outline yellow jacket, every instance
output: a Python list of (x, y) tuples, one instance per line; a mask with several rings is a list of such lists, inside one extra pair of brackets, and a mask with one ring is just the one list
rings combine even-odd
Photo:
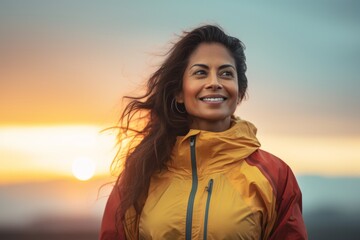
[[(256, 138), (256, 128), (249, 122), (237, 119), (231, 128), (223, 132), (211, 132), (199, 130), (190, 130), (186, 136), (178, 137), (166, 169), (152, 176), (147, 198), (140, 217), (137, 222), (129, 222), (133, 215), (133, 210), (128, 210), (123, 226), (123, 238), (130, 239), (307, 239), (305, 228), (301, 213), (301, 194), (295, 178), (290, 169), (284, 162), (270, 154), (258, 149), (261, 145)], [(120, 238), (106, 238), (106, 224), (104, 221), (100, 239), (122, 239)]]

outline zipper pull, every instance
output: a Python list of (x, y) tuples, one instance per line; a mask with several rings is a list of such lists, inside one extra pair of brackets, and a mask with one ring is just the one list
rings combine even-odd
[(205, 188), (206, 191), (210, 193), (212, 192), (213, 183), (213, 179), (210, 179), (207, 186)]
[(195, 143), (195, 136), (191, 136), (190, 139), (190, 146), (193, 147)]

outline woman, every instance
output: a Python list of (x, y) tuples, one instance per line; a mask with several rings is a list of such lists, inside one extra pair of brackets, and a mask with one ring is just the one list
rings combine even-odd
[[(140, 97), (127, 97), (131, 100), (124, 111), (121, 119), (129, 122), (139, 113), (146, 113), (146, 125), (137, 135), (142, 140), (127, 154), (123, 169), (110, 196), (104, 212), (100, 238), (105, 240), (110, 239), (308, 239), (302, 216), (302, 204), (301, 193), (293, 173), (285, 163), (271, 154), (259, 149), (260, 145), (256, 137), (256, 128), (250, 122), (234, 117), (235, 109), (244, 97), (247, 89), (246, 67), (243, 43), (236, 38), (227, 35), (217, 26), (206, 25), (184, 33), (180, 40), (173, 46), (163, 64), (149, 79), (146, 94)], [(122, 130), (129, 131), (129, 124)]]

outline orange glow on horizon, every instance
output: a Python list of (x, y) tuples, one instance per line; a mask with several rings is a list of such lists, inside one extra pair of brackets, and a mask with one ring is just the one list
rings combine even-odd
[[(97, 126), (81, 125), (73, 126), (41, 126), (34, 127), (18, 126), (0, 127), (0, 183), (35, 181), (63, 178), (74, 178), (72, 171), (73, 162), (79, 158), (85, 158), (93, 160), (96, 165), (94, 176), (111, 176), (110, 167), (117, 151), (122, 159), (128, 150), (131, 137), (122, 141), (122, 145), (116, 145), (118, 135), (113, 131), (107, 131), (100, 133), (101, 128)], [(272, 136), (264, 135), (259, 137), (263, 149), (270, 152), (284, 160), (293, 170), (297, 174), (335, 175), (360, 176), (360, 153), (354, 150), (360, 145), (360, 137), (316, 137)], [(141, 138), (134, 140), (134, 147)], [(121, 165), (120, 161), (120, 165), (116, 165), (115, 174)]]
[(92, 159), (97, 167), (93, 175), (104, 175), (109, 173), (110, 165), (114, 156), (115, 146), (115, 135), (107, 133), (100, 133), (101, 128), (97, 126), (77, 125), (79, 126), (59, 126), (13, 127), (0, 127), (0, 162), (1, 166), (0, 173), (0, 182), (26, 181), (52, 179), (62, 177), (73, 177), (72, 170), (73, 162), (78, 158), (82, 157)]
[(298, 174), (309, 174), (339, 176), (339, 175), (350, 176), (360, 176), (360, 153), (356, 150), (360, 145), (360, 137), (340, 137), (304, 136), (300, 137), (294, 136), (261, 136), (259, 139), (262, 144), (262, 148), (278, 156), (284, 161)]

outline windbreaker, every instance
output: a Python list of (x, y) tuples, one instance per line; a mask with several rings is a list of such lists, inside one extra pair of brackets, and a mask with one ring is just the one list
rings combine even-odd
[(260, 145), (256, 137), (256, 129), (252, 123), (236, 118), (231, 128), (223, 132), (213, 132), (191, 129), (186, 136), (178, 137), (166, 169), (152, 176), (148, 192), (140, 217), (136, 218), (135, 211), (132, 207), (127, 211), (122, 225), (117, 233), (115, 227), (115, 215), (119, 202), (119, 197), (115, 187), (109, 198), (104, 214), (100, 236), (101, 240), (124, 239), (255, 239), (271, 239), (276, 240), (291, 239), (308, 239), (302, 215), (302, 196), (295, 177), (288, 165), (278, 158), (269, 153), (259, 149)]

